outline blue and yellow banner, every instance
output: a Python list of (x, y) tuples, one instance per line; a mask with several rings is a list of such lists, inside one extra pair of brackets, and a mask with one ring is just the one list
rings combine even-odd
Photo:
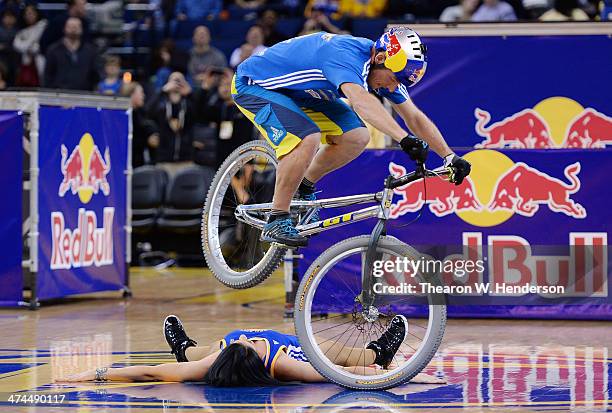
[(54, 298), (72, 294), (121, 289), (126, 283), (126, 175), (128, 151), (128, 115), (126, 111), (89, 108), (67, 108), (42, 106), (39, 113), (40, 124), (39, 151), (40, 166), (39, 193), (39, 255), (37, 283), (37, 298), (42, 299)]
[[(472, 287), (474, 294), (448, 294), (453, 316), (612, 319), (612, 302), (610, 288), (612, 281), (608, 232), (612, 225), (607, 196), (612, 158), (612, 150), (506, 150), (476, 149), (459, 153), (472, 164), (472, 174), (458, 187), (436, 176), (394, 189), (388, 233), (450, 267), (438, 270), (445, 286)], [(324, 178), (318, 185), (321, 199), (381, 191), (386, 175), (400, 176), (414, 169), (414, 163), (400, 150), (372, 150), (364, 153), (353, 162)], [(325, 250), (341, 240), (372, 232), (375, 219), (344, 226), (340, 232), (332, 229), (311, 238), (300, 267), (303, 275), (308, 265)], [(329, 279), (326, 291), (334, 291), (335, 300), (352, 303), (352, 299), (338, 299), (346, 288), (347, 279), (357, 282), (360, 264), (347, 259)], [(408, 273), (396, 270), (383, 274), (386, 285), (399, 286), (413, 282)], [(355, 206), (337, 210), (324, 210), (321, 215), (324, 219), (359, 208)], [(526, 286), (538, 287), (538, 292), (517, 294), (507, 289)], [(564, 287), (561, 294), (539, 293), (547, 287)], [(480, 263), (469, 269), (457, 267), (467, 262)], [(494, 285), (490, 291), (478, 291), (478, 285)], [(431, 159), (429, 168), (435, 167), (436, 159)], [(346, 185), (358, 179), (360, 185)]]
[(416, 104), (433, 119), (453, 147), (498, 149), (507, 148), (547, 149), (572, 148), (594, 149), (612, 145), (612, 83), (610, 77), (612, 53), (605, 53), (612, 49), (612, 40), (608, 35), (554, 36), (497, 36), (427, 37), (423, 39), (428, 46), (428, 64), (427, 73), (421, 82), (409, 91)]

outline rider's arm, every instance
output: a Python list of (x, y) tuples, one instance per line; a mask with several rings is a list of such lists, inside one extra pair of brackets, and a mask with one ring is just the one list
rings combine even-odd
[(393, 109), (400, 115), (412, 132), (413, 132), (420, 138), (427, 142), (433, 151), (434, 151), (442, 158), (454, 152), (448, 146), (439, 130), (433, 122), (413, 103), (411, 99), (407, 99), (405, 102), (397, 104), (392, 103)]
[(399, 125), (392, 117), (377, 98), (364, 89), (364, 87), (354, 83), (346, 83), (341, 84), (341, 89), (345, 96), (349, 99), (352, 106), (355, 111), (362, 119), (376, 128), (385, 134), (390, 136), (398, 142), (407, 135), (407, 132), (399, 126)]

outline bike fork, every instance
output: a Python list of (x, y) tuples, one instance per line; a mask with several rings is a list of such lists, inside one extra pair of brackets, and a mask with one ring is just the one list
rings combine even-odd
[(357, 299), (361, 301), (364, 317), (370, 321), (377, 317), (378, 313), (377, 309), (373, 307), (375, 296), (373, 288), (375, 281), (373, 273), (374, 262), (382, 259), (382, 253), (377, 252), (380, 237), (386, 235), (386, 222), (389, 217), (389, 213), (393, 194), (391, 187), (391, 176), (385, 180), (385, 189), (383, 193), (380, 212), (378, 217), (379, 219), (372, 232), (369, 241), (362, 270), (362, 289), (361, 293)]
[(380, 218), (373, 230), (368, 244), (368, 248), (366, 252), (365, 261), (362, 270), (362, 291), (360, 297), (363, 310), (367, 313), (369, 309), (373, 305), (375, 297), (373, 286), (375, 279), (373, 271), (374, 262), (382, 258), (382, 253), (377, 253), (377, 247), (381, 236), (386, 235), (386, 220)]

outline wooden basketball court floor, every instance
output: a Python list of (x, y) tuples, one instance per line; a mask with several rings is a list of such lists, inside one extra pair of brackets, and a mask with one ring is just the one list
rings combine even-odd
[[(269, 328), (293, 333), (293, 321), (283, 319), (284, 292), (281, 273), (276, 273), (265, 283), (249, 290), (233, 290), (223, 287), (204, 269), (170, 269), (162, 272), (138, 268), (132, 270), (131, 281), (134, 297), (124, 301), (117, 292), (92, 295), (44, 305), (39, 311), (0, 309), (0, 412), (112, 412), (209, 411), (340, 412), (355, 409), (362, 411), (425, 411), (466, 412), (552, 412), (572, 410), (587, 412), (612, 411), (612, 359), (609, 354), (612, 343), (611, 323), (574, 321), (474, 320), (450, 319), (442, 347), (426, 371), (444, 376), (448, 383), (441, 385), (408, 384), (385, 392), (363, 392), (349, 391), (331, 384), (290, 385), (281, 387), (220, 389), (197, 384), (163, 383), (106, 383), (56, 384), (51, 377), (104, 365), (119, 366), (173, 362), (160, 328), (163, 318), (170, 313), (180, 315), (189, 335), (202, 343), (212, 342), (234, 328)], [(52, 395), (56, 404), (32, 403), (36, 395)], [(8, 402), (10, 395), (26, 396), (25, 402)]]

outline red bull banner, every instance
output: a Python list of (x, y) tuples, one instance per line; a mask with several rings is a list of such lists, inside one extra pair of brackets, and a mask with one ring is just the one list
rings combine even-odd
[[(439, 264), (434, 271), (440, 274), (453, 316), (612, 319), (612, 302), (610, 293), (611, 271), (608, 232), (612, 225), (612, 219), (608, 211), (608, 193), (612, 148), (596, 151), (574, 150), (557, 151), (532, 149), (516, 150), (474, 149), (460, 154), (472, 164), (472, 174), (458, 187), (436, 176), (394, 189), (388, 234), (408, 243), (430, 258), (410, 265)], [(385, 177), (389, 175), (400, 176), (412, 170), (414, 165), (403, 152), (392, 150), (367, 151), (350, 164), (324, 178), (318, 185), (324, 198), (380, 191)], [(311, 238), (308, 248), (303, 249), (305, 258), (301, 264), (301, 273), (323, 251), (338, 241), (354, 236), (370, 233), (376, 221), (372, 220), (345, 226), (342, 231), (331, 230)], [(382, 294), (410, 292), (417, 286), (408, 269), (375, 267), (374, 275), (381, 278)], [(340, 298), (359, 263), (346, 261), (330, 279), (329, 289), (338, 302), (352, 302)], [(357, 208), (323, 210), (323, 219)], [(358, 178), (359, 186), (346, 185)], [(436, 160), (432, 159), (429, 166), (434, 168)]]
[(0, 186), (5, 193), (4, 202), (0, 202), (0, 244), (4, 250), (0, 258), (0, 306), (8, 306), (17, 305), (22, 299), (23, 278), (21, 266), (22, 254), (22, 174), (23, 116), (15, 112), (8, 112), (0, 111), (0, 162), (3, 172), (0, 176)]
[[(609, 72), (612, 65), (612, 53), (603, 53), (611, 47), (610, 37), (593, 35), (565, 36), (533, 36), (435, 37), (425, 38), (428, 48), (428, 74), (411, 93), (412, 98), (436, 123), (453, 147), (501, 149), (506, 148), (533, 149), (597, 149), (612, 146), (612, 84)], [(572, 73), (564, 68), (579, 65), (579, 70)]]
[(128, 126), (129, 118), (126, 111), (89, 108), (42, 107), (39, 112), (40, 122), (39, 155), (40, 162), (39, 199), (39, 256), (37, 286), (38, 299), (54, 298), (72, 294), (121, 289), (126, 283), (126, 176), (128, 149)]

